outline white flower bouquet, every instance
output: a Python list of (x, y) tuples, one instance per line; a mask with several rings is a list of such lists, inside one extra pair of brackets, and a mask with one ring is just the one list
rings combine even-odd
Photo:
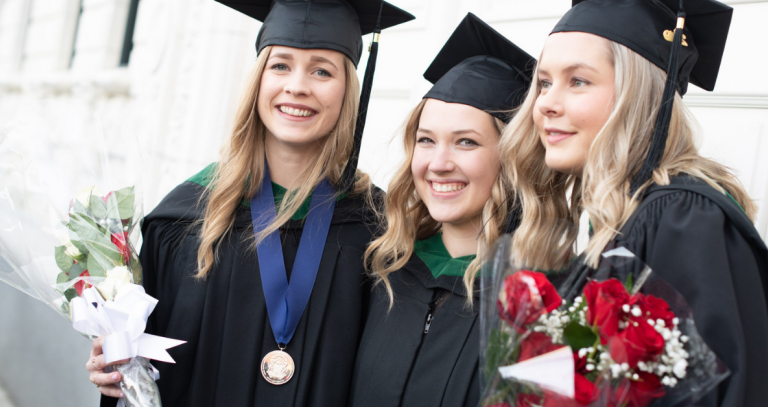
[(141, 284), (142, 270), (134, 243), (140, 236), (140, 222), (143, 217), (140, 197), (135, 185), (120, 189), (104, 189), (110, 191), (102, 195), (96, 186), (81, 189), (83, 185), (110, 186), (109, 156), (103, 139), (66, 142), (66, 137), (57, 137), (54, 131), (23, 131), (18, 128), (0, 132), (0, 280), (47, 304), (63, 316), (71, 320), (75, 329), (91, 338), (107, 335), (104, 342), (104, 355), (107, 363), (128, 359), (129, 363), (117, 366), (123, 377), (120, 386), (124, 396), (120, 403), (130, 407), (159, 407), (161, 403), (156, 384), (157, 372), (148, 362), (149, 358), (173, 363), (166, 349), (184, 342), (145, 334), (146, 322), (158, 301), (145, 293)]

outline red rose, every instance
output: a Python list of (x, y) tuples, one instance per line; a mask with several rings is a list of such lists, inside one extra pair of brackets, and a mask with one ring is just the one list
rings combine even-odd
[(596, 385), (590, 381), (584, 376), (580, 374), (575, 374), (574, 379), (574, 398), (569, 398), (548, 390), (544, 390), (544, 395), (542, 407), (579, 407), (588, 405), (598, 399), (599, 395), (599, 391)]
[(588, 323), (595, 327), (599, 327), (599, 332), (602, 344), (607, 344), (609, 338), (618, 333), (618, 327), (622, 312), (622, 306), (629, 301), (629, 295), (625, 287), (617, 279), (611, 279), (601, 282), (592, 281), (588, 282), (584, 289), (584, 295), (588, 308), (586, 316)]
[(90, 279), (87, 277), (90, 277), (88, 270), (86, 270), (80, 274), (81, 279), (74, 284), (74, 287), (78, 295), (78, 296), (82, 296), (82, 292), (88, 288), (92, 286)]
[(554, 392), (545, 390), (544, 389), (543, 394), (542, 407), (580, 407), (580, 405), (575, 399), (566, 397)]
[(639, 376), (639, 380), (623, 380), (617, 387), (613, 396), (614, 402), (625, 407), (645, 407), (656, 399), (662, 397), (666, 394), (665, 389), (660, 380), (655, 374), (644, 372), (636, 372)]
[(575, 394), (574, 399), (581, 405), (587, 405), (591, 403), (597, 399), (599, 394), (596, 385), (590, 381), (584, 376), (577, 373), (574, 378), (575, 384)]
[(664, 321), (667, 327), (672, 328), (675, 315), (670, 309), (668, 303), (662, 299), (656, 297), (652, 295), (645, 295), (641, 293), (637, 293), (631, 297), (629, 302), (630, 306), (638, 305), (643, 312), (643, 318), (656, 320), (660, 319)]
[(587, 360), (586, 355), (582, 358), (581, 359), (578, 355), (578, 351), (574, 351), (573, 353), (574, 363), (574, 369), (577, 373), (578, 372), (586, 373), (585, 368), (586, 368)]
[(628, 322), (627, 328), (617, 335), (611, 338), (608, 345), (610, 354), (613, 360), (619, 363), (628, 363), (631, 368), (635, 367), (639, 361), (649, 361), (662, 353), (665, 343), (663, 338), (645, 319), (633, 317)]
[(517, 329), (522, 331), (524, 326), (535, 322), (540, 316), (557, 308), (561, 305), (562, 299), (544, 274), (526, 270), (522, 270), (505, 278), (504, 282), (497, 301), (497, 308), (501, 318)]
[(105, 203), (107, 203), (109, 199), (109, 198), (114, 192), (115, 191), (110, 191), (107, 195), (102, 198)]
[(518, 363), (532, 358), (564, 347), (564, 345), (553, 344), (551, 338), (545, 334), (538, 332), (531, 332), (526, 338), (521, 341), (520, 348), (520, 355), (518, 359)]
[[(533, 407), (540, 406), (542, 402), (541, 396), (535, 394), (521, 393), (517, 396), (516, 407)], [(509, 407), (509, 403), (499, 403), (489, 407), (498, 407), (505, 406)]]
[(128, 232), (124, 232), (120, 233), (116, 233), (111, 235), (111, 239), (112, 243), (116, 246), (121, 254), (126, 265), (130, 264), (130, 251), (128, 243)]

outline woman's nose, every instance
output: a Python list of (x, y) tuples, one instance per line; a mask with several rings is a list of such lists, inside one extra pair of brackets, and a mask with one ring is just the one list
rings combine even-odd
[(555, 117), (563, 114), (562, 92), (557, 87), (552, 87), (546, 92), (542, 92), (538, 97), (536, 103), (536, 107), (542, 115), (550, 117)]
[(441, 173), (450, 172), (455, 169), (455, 164), (453, 158), (453, 153), (451, 148), (447, 146), (438, 146), (436, 150), (435, 154), (430, 163), (428, 167), (429, 171), (436, 173)]
[(311, 92), (310, 88), (304, 75), (298, 72), (295, 72), (290, 75), (286, 84), (284, 88), (285, 92), (293, 95), (294, 96), (305, 96), (310, 94)]

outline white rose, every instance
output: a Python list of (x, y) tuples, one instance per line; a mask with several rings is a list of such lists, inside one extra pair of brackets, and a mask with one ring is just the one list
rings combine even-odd
[(108, 301), (112, 301), (120, 288), (127, 284), (131, 283), (131, 274), (126, 266), (118, 266), (106, 272), (106, 279), (97, 285), (97, 288), (104, 298)]
[(66, 247), (65, 254), (72, 258), (75, 258), (81, 255), (81, 253), (78, 248), (74, 246), (68, 236), (67, 236), (63, 239), (62, 240), (62, 244)]
[(81, 255), (81, 253), (78, 248), (73, 245), (70, 243), (66, 245), (66, 249), (65, 253), (71, 258), (75, 258)]

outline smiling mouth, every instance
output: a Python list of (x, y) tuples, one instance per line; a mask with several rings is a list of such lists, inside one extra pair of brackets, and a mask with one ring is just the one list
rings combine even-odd
[(281, 112), (292, 116), (299, 117), (309, 117), (315, 115), (317, 112), (310, 110), (297, 109), (289, 106), (280, 105), (276, 107), (281, 111)]
[(463, 190), (468, 185), (465, 183), (440, 183), (433, 181), (428, 181), (433, 191), (438, 192), (454, 192)]
[(559, 137), (560, 136), (570, 136), (575, 134), (575, 132), (571, 132), (551, 131), (546, 131), (546, 134), (549, 136)]

